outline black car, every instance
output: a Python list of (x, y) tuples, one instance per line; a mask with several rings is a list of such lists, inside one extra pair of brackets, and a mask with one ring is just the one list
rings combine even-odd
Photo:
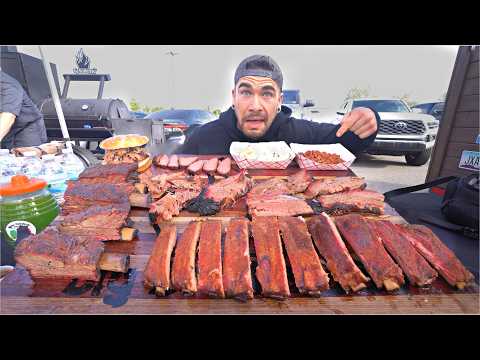
[(427, 103), (421, 103), (416, 105), (411, 108), (414, 109), (418, 109), (423, 113), (428, 114), (434, 116), (439, 122), (441, 119), (443, 114), (445, 102), (429, 102)]
[(205, 110), (193, 109), (171, 109), (167, 110), (164, 110), (147, 115), (144, 119), (163, 120), (164, 124), (165, 132), (167, 138), (175, 136), (176, 137), (184, 135), (187, 137), (192, 134), (195, 129), (200, 126), (216, 119), (216, 117), (211, 113)]

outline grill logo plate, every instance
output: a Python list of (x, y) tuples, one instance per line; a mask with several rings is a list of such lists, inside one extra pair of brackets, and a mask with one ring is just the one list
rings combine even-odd
[(76, 74), (96, 74), (97, 70), (96, 68), (90, 68), (90, 59), (85, 53), (81, 47), (76, 53), (75, 56), (75, 62), (77, 66), (77, 67), (72, 70)]

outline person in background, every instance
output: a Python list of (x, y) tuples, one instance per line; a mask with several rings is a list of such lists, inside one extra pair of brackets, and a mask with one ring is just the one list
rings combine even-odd
[(10, 149), (20, 147), (38, 146), (48, 141), (43, 116), (37, 107), (29, 97), (18, 81), (1, 70), (0, 73), (0, 148)]
[(310, 121), (291, 118), (292, 109), (281, 105), (283, 101), (282, 91), (283, 81), (283, 75), (278, 65), (271, 57), (262, 55), (253, 55), (243, 60), (236, 70), (234, 77), (234, 88), (232, 92), (232, 106), (217, 119), (198, 128), (175, 153), (188, 154), (229, 154), (230, 144), (234, 141), (247, 142), (260, 142), (283, 141), (287, 143), (318, 144), (340, 143), (352, 152), (357, 153), (367, 148), (375, 139), (380, 118), (374, 110), (367, 108), (356, 108), (345, 115), (340, 124), (317, 123)]

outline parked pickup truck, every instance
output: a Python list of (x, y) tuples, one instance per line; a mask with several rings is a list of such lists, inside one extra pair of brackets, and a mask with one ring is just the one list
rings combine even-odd
[(385, 155), (404, 156), (408, 165), (420, 166), (428, 162), (437, 135), (439, 123), (433, 116), (425, 114), (421, 114), (419, 109), (412, 110), (403, 100), (391, 98), (362, 98), (346, 101), (337, 113), (339, 115), (343, 115), (354, 108), (361, 107), (368, 107), (378, 111), (380, 118), (379, 130), (375, 142), (365, 152), (374, 155)]

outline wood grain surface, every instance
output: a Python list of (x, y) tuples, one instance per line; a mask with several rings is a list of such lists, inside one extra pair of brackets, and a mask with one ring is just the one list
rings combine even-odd
[[(282, 301), (263, 298), (256, 295), (255, 299), (245, 303), (229, 299), (209, 299), (201, 296), (185, 297), (177, 293), (170, 294), (164, 298), (157, 298), (143, 286), (143, 272), (153, 246), (156, 235), (155, 230), (149, 222), (147, 209), (132, 209), (130, 215), (134, 227), (139, 230), (138, 239), (131, 241), (116, 241), (106, 242), (106, 251), (126, 254), (130, 254), (130, 271), (126, 274), (102, 272), (102, 278), (98, 283), (88, 282), (79, 283), (69, 280), (44, 281), (40, 280), (33, 282), (25, 269), (18, 268), (3, 278), (0, 283), (0, 313), (5, 314), (199, 314), (408, 314), (480, 314), (478, 285), (462, 291), (456, 290), (447, 285), (443, 279), (437, 279), (430, 288), (422, 289), (407, 285), (392, 295), (377, 289), (372, 285), (356, 294), (346, 295), (336, 283), (319, 298), (302, 297), (298, 294), (292, 293), (292, 298)], [(244, 200), (240, 200), (230, 209), (226, 209), (213, 217), (225, 225), (232, 217), (245, 216), (246, 208)], [(285, 177), (298, 170), (294, 165), (284, 170), (252, 170), (248, 173), (255, 179), (262, 179), (272, 176)], [(177, 225), (179, 236), (190, 221), (204, 219), (195, 214), (184, 211), (170, 221)], [(309, 172), (316, 177), (355, 175), (351, 172), (339, 171), (313, 171)], [(382, 217), (398, 223), (405, 222), (393, 209), (386, 205), (386, 215)]]

